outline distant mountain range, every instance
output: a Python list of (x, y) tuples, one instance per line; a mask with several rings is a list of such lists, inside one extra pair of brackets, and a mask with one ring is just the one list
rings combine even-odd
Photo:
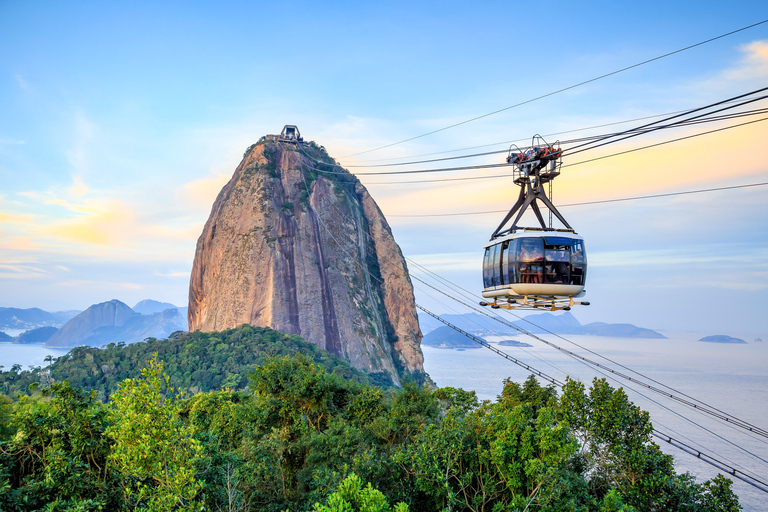
[[(10, 308), (0, 308), (0, 341), (19, 343), (45, 343), (45, 347), (58, 348), (68, 348), (82, 345), (95, 346), (124, 342), (128, 344), (143, 340), (150, 337), (167, 338), (173, 331), (187, 331), (187, 308), (178, 308), (172, 304), (148, 299), (141, 301), (132, 308), (117, 299), (94, 305), (82, 312), (73, 311), (50, 313), (37, 308), (26, 309)], [(17, 332), (26, 328), (19, 336), (12, 336), (3, 331)]]
[[(558, 315), (547, 313), (528, 315), (524, 319), (510, 322), (514, 318), (505, 314), (502, 318), (513, 325), (533, 334), (553, 333), (558, 334), (577, 334), (612, 337), (666, 339), (664, 335), (650, 329), (638, 327), (631, 324), (610, 324), (602, 322), (596, 322), (583, 325), (569, 312)], [(478, 336), (489, 335), (505, 335), (519, 333), (515, 329), (478, 313), (468, 313), (466, 314), (451, 314), (441, 315), (445, 320), (470, 333)], [(426, 335), (444, 325), (437, 320), (426, 315), (419, 315), (422, 332)]]
[(26, 331), (42, 327), (59, 327), (81, 312), (76, 310), (69, 311), (49, 312), (36, 308), (25, 309), (0, 307), (0, 330), (5, 334), (9, 331)]

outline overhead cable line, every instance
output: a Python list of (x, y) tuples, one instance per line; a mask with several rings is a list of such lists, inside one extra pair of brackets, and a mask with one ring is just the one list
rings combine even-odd
[[(724, 120), (759, 114), (768, 113), (768, 108), (762, 108), (748, 111), (709, 117), (702, 120), (695, 118), (686, 119), (668, 125), (650, 128), (657, 123), (652, 123), (644, 126), (632, 128), (625, 131), (591, 136), (574, 139), (559, 141), (560, 145), (580, 143), (584, 146), (607, 139), (627, 134), (633, 136), (642, 135), (657, 130)], [(479, 157), (497, 154), (507, 154), (510, 149), (504, 149), (485, 152), (422, 160), (382, 164), (337, 166), (345, 168), (373, 168), (402, 166)], [(764, 99), (768, 96), (764, 96), (727, 107), (721, 110), (726, 110)], [(592, 146), (576, 151), (572, 151), (580, 146), (563, 151), (573, 154), (592, 148)], [(718, 112), (707, 113), (696, 117), (709, 116)], [(696, 111), (679, 111), (686, 115)], [(669, 117), (658, 122), (674, 119)], [(599, 147), (608, 143), (593, 146)], [(734, 100), (726, 100), (727, 103)], [(701, 108), (710, 108), (710, 106)]]
[[(456, 152), (472, 150), (504, 145), (507, 146), (514, 143), (523, 143), (528, 141), (531, 137), (523, 137), (505, 141), (462, 148), (447, 150), (397, 157), (393, 157), (361, 161), (357, 161), (361, 164), (381, 162), (392, 160), (400, 160), (423, 157)], [(657, 118), (685, 112), (686, 110), (675, 111), (607, 123), (555, 132), (541, 135), (546, 139), (564, 134), (591, 130), (594, 129)], [(349, 167), (366, 167), (366, 165), (358, 165), (356, 166), (346, 166)]]
[[(583, 206), (588, 205), (640, 200), (665, 197), (686, 195), (711, 192), (745, 188), (763, 186), (768, 185), (768, 182), (757, 183), (720, 187), (676, 192), (655, 194), (622, 198), (610, 199), (558, 205), (558, 208), (563, 207)], [(388, 214), (387, 217), (435, 217), (458, 216), (506, 213), (507, 209), (503, 210), (482, 211), (474, 212), (441, 213), (433, 214)]]
[[(462, 148), (420, 154), (363, 161), (358, 163), (363, 164), (374, 162), (381, 162), (391, 160), (401, 160), (409, 158), (417, 158), (436, 155), (491, 147), (525, 142), (531, 139), (527, 137), (511, 140)], [(548, 138), (564, 134), (590, 130), (600, 128), (661, 117), (683, 112), (684, 111), (674, 111), (661, 114), (656, 114), (649, 116), (614, 122), (551, 133), (542, 135), (543, 137)], [(370, 167), (367, 165), (351, 165), (345, 167)]]
[[(710, 122), (720, 121), (754, 115), (768, 113), (768, 107), (714, 116), (715, 112), (706, 113), (707, 118), (703, 119), (693, 118), (683, 120), (663, 126), (653, 126), (655, 123), (633, 128), (619, 132), (601, 134), (573, 139), (559, 141), (560, 145), (597, 142), (630, 133), (641, 135), (661, 129), (674, 128)], [(343, 166), (337, 163), (325, 162), (310, 155), (304, 155), (311, 160), (343, 169), (352, 168), (392, 167), (461, 159), (508, 153), (509, 149), (500, 150), (424, 160), (420, 160), (385, 164), (367, 165), (357, 165)], [(738, 106), (767, 98), (762, 97), (727, 107), (721, 110), (729, 110)], [(714, 105), (710, 105), (696, 109), (681, 111), (686, 115), (702, 109), (710, 108)], [(716, 104), (727, 103), (734, 103), (733, 98)], [(570, 153), (574, 148), (563, 150)], [(659, 123), (673, 118), (669, 117)], [(362, 175), (367, 173), (357, 173)]]
[[(756, 98), (752, 98), (736, 104), (731, 104), (721, 108), (712, 112), (705, 112), (693, 117), (665, 125), (659, 125), (662, 123), (699, 112), (708, 110), (718, 106), (748, 97), (764, 91), (768, 90), (768, 87), (766, 87), (725, 100), (701, 107), (651, 123), (613, 135), (609, 135), (595, 141), (588, 142), (567, 150), (562, 153), (574, 154), (624, 140), (645, 133), (645, 129), (651, 131), (675, 126), (685, 122), (694, 120), (751, 103), (764, 99), (768, 96), (761, 96)], [(600, 144), (594, 143), (604, 141)]]
[[(357, 176), (372, 175), (394, 175), (417, 174), (461, 171), (505, 167), (509, 167), (508, 162), (500, 163), (439, 168), (421, 169), (415, 169), (400, 171), (385, 171), (363, 172), (353, 173)], [(762, 118), (760, 119), (746, 122), (698, 133), (636, 148), (591, 159), (568, 164), (563, 164), (562, 167), (570, 167), (594, 161), (621, 155), (666, 144), (727, 130), (763, 121), (768, 118)], [(333, 174), (346, 175), (353, 174), (345, 170), (337, 171), (320, 169), (312, 165), (311, 169), (324, 174)], [(748, 115), (762, 114), (766, 112), (764, 109), (758, 109)], [(342, 168), (339, 165), (326, 162), (318, 161), (328, 166)], [(671, 127), (658, 127), (658, 128), (646, 131), (646, 133)], [(716, 118), (711, 121), (721, 121), (721, 118)], [(701, 121), (691, 124), (700, 124)]]
[(620, 73), (691, 49), (752, 28), (768, 22), (768, 20), (764, 20), (685, 47), (617, 70), (542, 95), (481, 115), (412, 137), (371, 149), (348, 155), (343, 158), (369, 153), (394, 146), (463, 125), (524, 105), (594, 82)]
[[(599, 157), (572, 163), (562, 164), (561, 168), (570, 167), (605, 159), (656, 147), (680, 141), (744, 126), (768, 120), (768, 117), (698, 133), (691, 135), (668, 140)], [(491, 164), (487, 165), (432, 169), (417, 171), (384, 172), (372, 173), (357, 173), (362, 175), (367, 174), (399, 174), (428, 173), (452, 171), (491, 168), (508, 166), (510, 164)], [(474, 179), (486, 179), (500, 177), (498, 176), (490, 176), (488, 177), (462, 177), (451, 180), (440, 179), (432, 180), (385, 182), (378, 182), (368, 183), (371, 185), (394, 184), (400, 184), (449, 181), (458, 181)], [(317, 170), (320, 172), (327, 172), (335, 174), (347, 174), (339, 172)]]
[(416, 277), (411, 276), (415, 279), (470, 309), (517, 331), (581, 361), (611, 373), (661, 395), (693, 408), (763, 437), (768, 438), (768, 431), (707, 405), (699, 400), (692, 399), (703, 405), (698, 405), (690, 400), (680, 397), (610, 368), (602, 364), (563, 348), (511, 323), (482, 311), (435, 287)]

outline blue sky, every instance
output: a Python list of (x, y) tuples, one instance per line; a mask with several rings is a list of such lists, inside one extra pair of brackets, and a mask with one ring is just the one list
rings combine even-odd
[[(342, 157), (404, 139), (541, 95), (768, 18), (766, 2), (694, 2), (594, 3), (548, 2), (544, 8), (530, 3), (390, 3), (162, 2), (5, 2), (0, 9), (0, 306), (78, 309), (115, 297), (132, 305), (145, 297), (185, 305), (195, 243), (217, 194), (251, 143), (291, 122), (347, 166), (530, 137), (695, 107), (768, 85), (768, 24), (461, 127), (358, 157)], [(762, 313), (768, 293), (768, 186), (724, 192), (562, 209), (586, 241), (590, 259), (588, 291), (592, 306), (575, 314), (582, 321), (630, 322), (653, 328), (768, 337), (768, 322)], [(565, 170), (554, 190), (559, 204), (768, 181), (767, 122)], [(360, 176), (389, 219), (406, 256), (431, 266), (468, 288), (478, 288), (480, 250), (501, 215), (431, 218), (398, 215), (504, 209), (515, 199), (512, 184), (503, 179), (431, 184), (380, 184), (401, 178)], [(710, 125), (626, 142), (613, 152), (709, 129)], [(431, 304), (426, 292), (417, 291), (419, 301)], [(475, 163), (501, 162), (497, 155)], [(575, 134), (603, 133), (605, 128)]]

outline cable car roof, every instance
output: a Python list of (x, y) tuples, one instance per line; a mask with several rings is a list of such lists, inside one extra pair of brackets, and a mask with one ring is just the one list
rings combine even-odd
[(483, 248), (487, 248), (499, 244), (505, 241), (512, 240), (518, 238), (566, 238), (574, 240), (583, 240), (583, 237), (571, 230), (552, 230), (530, 229), (524, 229), (493, 240), (486, 243)]

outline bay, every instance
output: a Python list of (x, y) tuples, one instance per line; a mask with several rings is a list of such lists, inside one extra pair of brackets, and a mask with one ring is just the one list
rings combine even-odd
[(48, 364), (45, 360), (46, 356), (51, 355), (56, 358), (65, 354), (70, 350), (66, 349), (60, 349), (46, 348), (41, 344), (16, 344), (8, 342), (0, 342), (0, 366), (3, 366), (2, 371), (8, 371), (15, 364), (20, 364), (23, 370), (28, 370), (30, 366), (45, 366)]

